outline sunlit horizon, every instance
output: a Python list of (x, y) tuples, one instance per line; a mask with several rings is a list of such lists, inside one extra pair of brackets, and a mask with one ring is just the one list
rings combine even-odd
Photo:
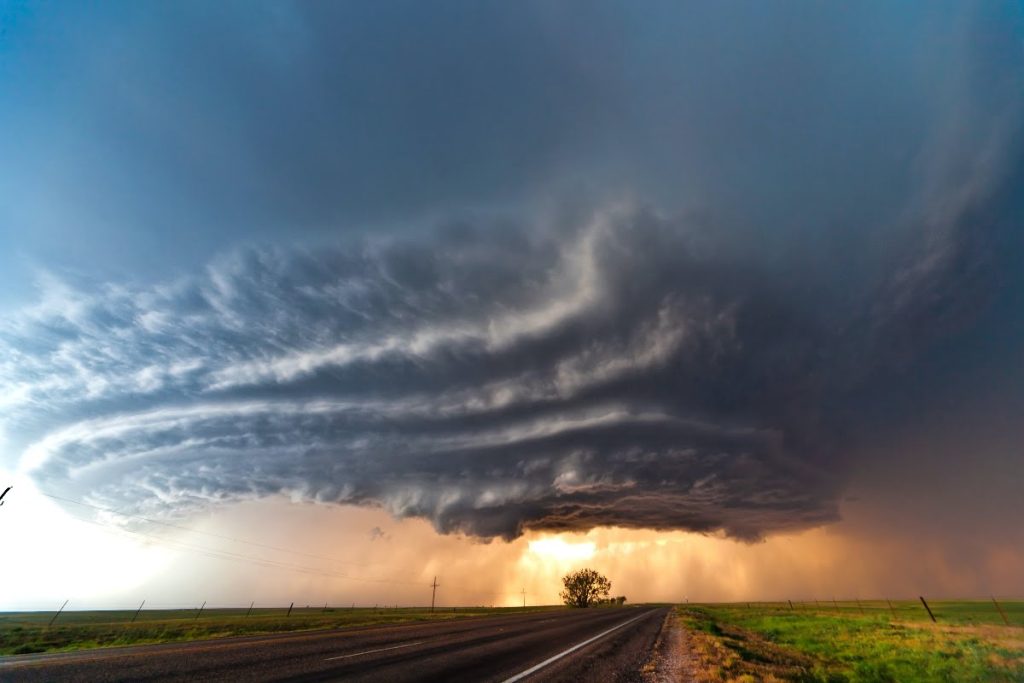
[(1024, 9), (1017, 3), (752, 5), (604, 2), (223, 2), (0, 3), (0, 492), (12, 485), (0, 508), (0, 610), (39, 610), (214, 605), (426, 605), (445, 605), (558, 604), (562, 576), (584, 567), (599, 570), (630, 603), (1020, 596), (1024, 565), (1024, 131)]

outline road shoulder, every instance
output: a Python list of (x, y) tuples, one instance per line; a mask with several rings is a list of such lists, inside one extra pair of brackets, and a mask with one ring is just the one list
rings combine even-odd
[(649, 660), (642, 670), (644, 683), (668, 683), (696, 681), (697, 664), (690, 648), (686, 630), (678, 618), (673, 608), (666, 615)]

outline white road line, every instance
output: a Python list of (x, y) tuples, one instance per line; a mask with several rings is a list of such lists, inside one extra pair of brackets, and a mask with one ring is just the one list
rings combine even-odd
[(581, 648), (651, 613), (646, 612), (613, 627), (570, 648), (545, 660), (538, 664), (520, 673), (505, 680), (501, 683), (513, 683), (521, 680), (552, 663)]
[(409, 647), (420, 644), (427, 641), (417, 641), (411, 643), (366, 651), (350, 654), (326, 658), (322, 661), (328, 661), (349, 658), (369, 654), (403, 648)]

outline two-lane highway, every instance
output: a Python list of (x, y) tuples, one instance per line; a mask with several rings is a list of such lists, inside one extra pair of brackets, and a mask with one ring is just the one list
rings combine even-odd
[(513, 683), (517, 681), (638, 681), (665, 618), (665, 608), (568, 610), (362, 629), (309, 632), (46, 655), (0, 658), (0, 681), (179, 681), (183, 680), (246, 681), (380, 681), (395, 682), (432, 681)]

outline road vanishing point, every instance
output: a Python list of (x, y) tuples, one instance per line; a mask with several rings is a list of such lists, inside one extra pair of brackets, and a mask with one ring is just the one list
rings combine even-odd
[(345, 630), (316, 631), (38, 655), (0, 657), (0, 680), (7, 681), (385, 681), (392, 683), (428, 681), (469, 682), (642, 681), (640, 670), (649, 659), (669, 608), (637, 607), (630, 608), (555, 611)]

